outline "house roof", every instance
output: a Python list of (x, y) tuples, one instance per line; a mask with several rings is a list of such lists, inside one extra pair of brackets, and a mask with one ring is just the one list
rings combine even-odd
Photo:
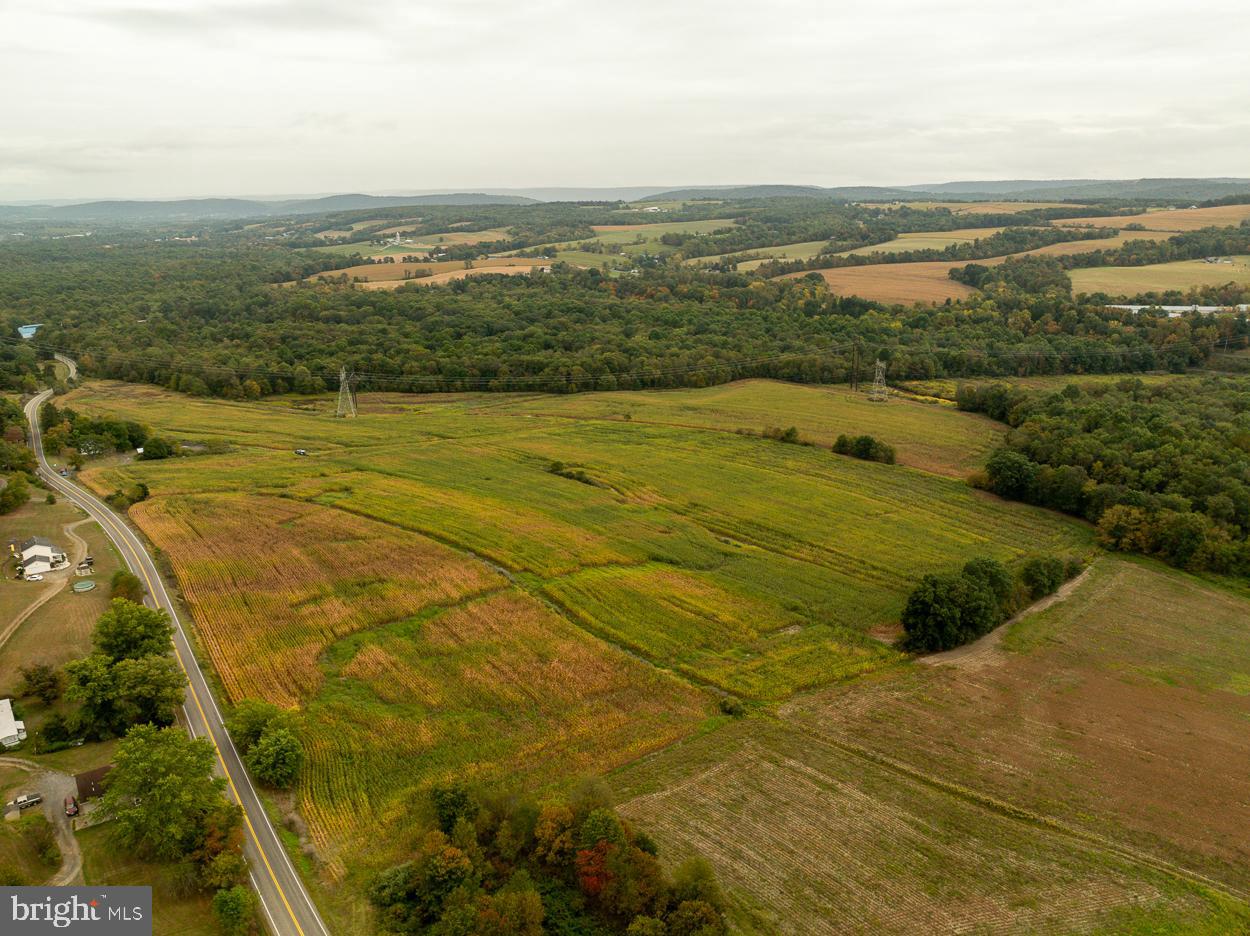
[(17, 564), (19, 568), (25, 569), (30, 566), (41, 564), (51, 567), (51, 562), (46, 556), (38, 555), (34, 555), (20, 560)]
[(7, 698), (0, 700), (0, 738), (6, 738), (13, 737), (18, 735), (18, 723), (13, 714), (11, 700)]
[(104, 788), (104, 780), (113, 768), (112, 764), (78, 774), (74, 778), (76, 782), (78, 794), (78, 799), (83, 800), (101, 795)]
[(20, 550), (24, 552), (29, 549), (36, 547), (45, 547), (57, 552), (61, 551), (59, 547), (51, 541), (45, 538), (37, 536), (33, 536), (21, 543)]

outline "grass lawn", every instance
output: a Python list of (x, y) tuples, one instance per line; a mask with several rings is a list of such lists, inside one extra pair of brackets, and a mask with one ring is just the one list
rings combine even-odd
[(108, 840), (108, 827), (106, 823), (76, 833), (83, 856), (83, 872), (86, 885), (150, 885), (153, 890), (153, 932), (159, 936), (219, 936), (220, 930), (212, 912), (210, 895), (201, 894), (182, 896), (177, 893), (169, 867), (150, 863), (125, 855)]

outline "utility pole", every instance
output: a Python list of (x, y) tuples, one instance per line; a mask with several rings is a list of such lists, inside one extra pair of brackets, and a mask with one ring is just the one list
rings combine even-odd
[(887, 402), (889, 393), (885, 380), (885, 363), (878, 359), (875, 364), (875, 372), (873, 385), (868, 394), (868, 400), (875, 402)]
[(336, 414), (336, 418), (344, 418), (355, 417), (357, 413), (356, 400), (353, 386), (354, 374), (350, 376), (344, 365), (340, 370), (340, 386)]
[(858, 341), (853, 345), (852, 363), (850, 377), (850, 390), (857, 393), (859, 389), (860, 354), (860, 347)]

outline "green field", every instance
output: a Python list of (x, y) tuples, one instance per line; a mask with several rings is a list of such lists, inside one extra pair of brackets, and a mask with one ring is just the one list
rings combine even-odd
[[(703, 390), (558, 396), (521, 395), (365, 396), (356, 420), (334, 420), (329, 397), (280, 399), (250, 404), (188, 399), (148, 387), (93, 383), (69, 400), (78, 409), (141, 419), (172, 438), (230, 442), (230, 454), (105, 467), (85, 474), (102, 491), (129, 477), (147, 482), (153, 495), (131, 514), (173, 564), (203, 645), (232, 697), (262, 695), (304, 708), (308, 759), (299, 800), (334, 918), (357, 925), (360, 888), (371, 869), (400, 855), (411, 840), (392, 831), (379, 848), (380, 829), (395, 829), (417, 790), (435, 779), (457, 774), (533, 788), (564, 785), (578, 775), (611, 769), (717, 724), (715, 693), (730, 692), (758, 706), (896, 665), (901, 656), (871, 635), (893, 627), (914, 577), (983, 554), (1013, 561), (1028, 551), (1085, 552), (1092, 541), (1082, 524), (979, 494), (954, 477), (983, 458), (1000, 431), (987, 421), (943, 407), (897, 400), (883, 406), (834, 390), (754, 381)], [(769, 425), (793, 425), (825, 445), (839, 432), (870, 432), (897, 444), (903, 464), (886, 467), (750, 435)], [(557, 460), (584, 474), (583, 482), (547, 470)]]
[(938, 250), (957, 244), (964, 244), (989, 237), (1002, 231), (1003, 227), (987, 227), (938, 232), (903, 233), (893, 240), (883, 243), (841, 252), (835, 256), (849, 256), (855, 254), (886, 254), (920, 250)]
[(740, 271), (747, 271), (755, 269), (772, 259), (813, 259), (828, 245), (828, 240), (817, 240), (780, 245), (726, 254), (693, 258), (686, 262), (692, 265), (708, 265), (727, 260), (732, 260), (736, 257), (754, 257), (759, 258), (742, 260), (736, 268)]
[(1232, 262), (1209, 263), (1204, 260), (1195, 260), (1127, 267), (1096, 267), (1069, 271), (1075, 293), (1093, 293), (1098, 292), (1117, 297), (1130, 297), (1151, 292), (1181, 291), (1203, 286), (1220, 286), (1232, 283), (1250, 285), (1250, 256), (1234, 256), (1226, 259)]
[[(542, 247), (550, 248), (547, 255), (556, 260), (580, 266), (606, 266), (613, 267), (628, 266), (633, 258), (644, 254), (661, 255), (671, 253), (677, 249), (662, 244), (659, 239), (667, 233), (704, 234), (734, 226), (736, 222), (731, 219), (713, 219), (704, 221), (640, 223), (626, 223), (618, 225), (600, 225), (594, 227), (594, 236), (569, 242), (559, 242), (527, 248), (527, 253)], [(618, 246), (622, 249), (620, 254), (579, 250), (577, 246), (588, 242)], [(501, 255), (512, 256), (516, 252)]]

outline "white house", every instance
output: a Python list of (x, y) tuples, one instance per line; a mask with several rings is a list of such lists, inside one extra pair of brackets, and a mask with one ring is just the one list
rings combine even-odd
[(21, 557), (18, 566), (24, 578), (34, 574), (40, 574), (61, 568), (67, 564), (68, 560), (67, 554), (58, 546), (45, 538), (35, 536), (25, 540), (19, 547)]
[(2, 699), (0, 703), (0, 744), (5, 748), (13, 748), (26, 739), (27, 735), (23, 721), (15, 720), (10, 699)]

